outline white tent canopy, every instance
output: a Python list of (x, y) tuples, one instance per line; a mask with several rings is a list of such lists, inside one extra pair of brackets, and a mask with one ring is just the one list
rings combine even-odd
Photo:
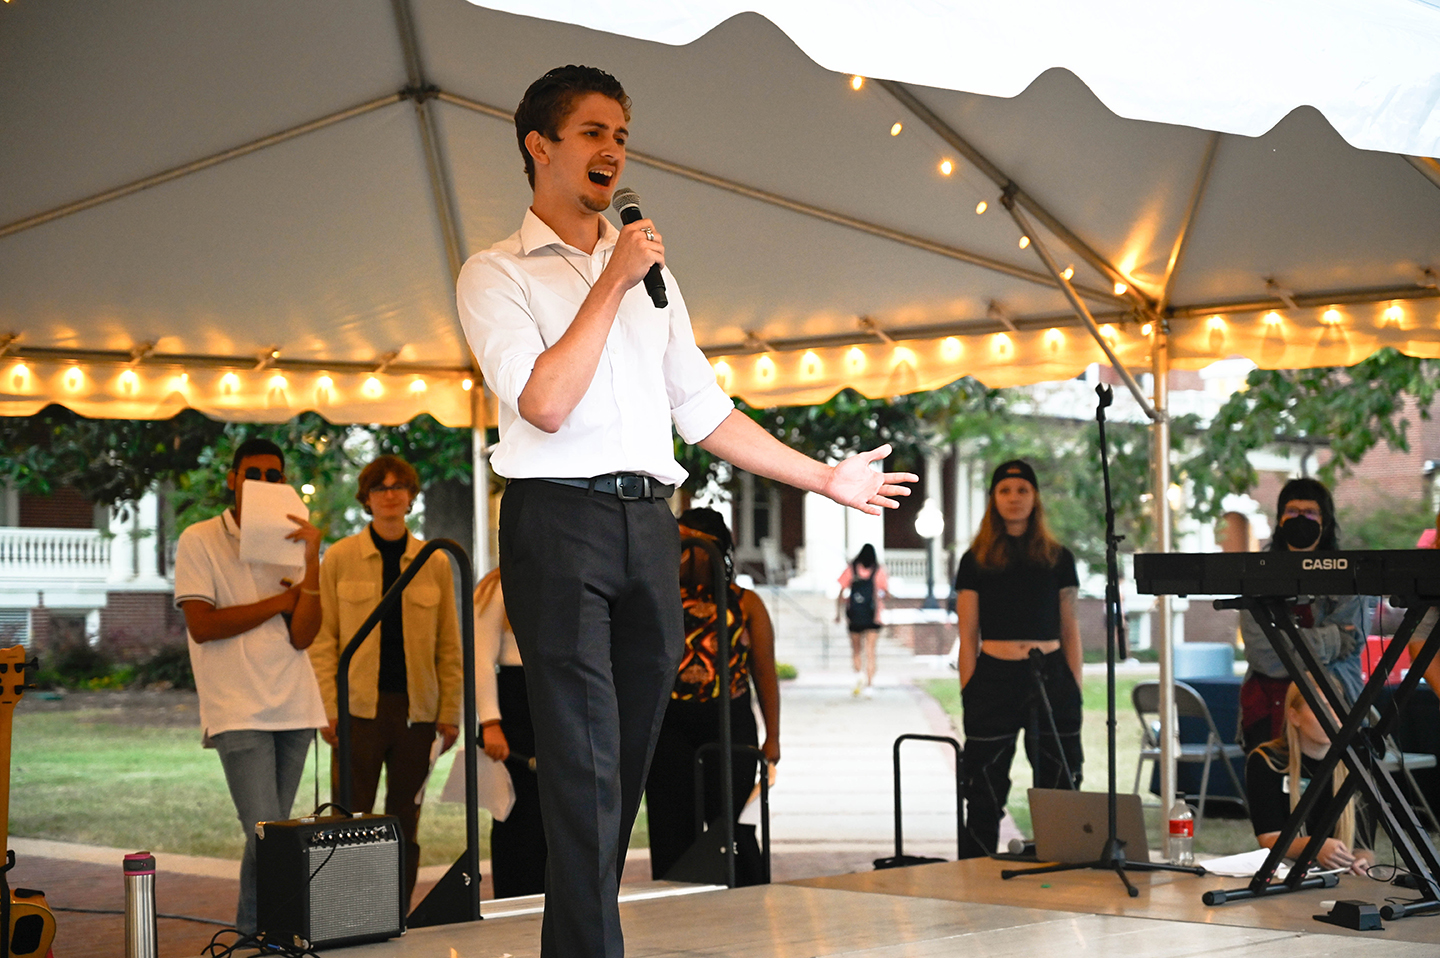
[[(601, 17), (663, 40), (698, 38), (681, 48), (442, 0), (210, 4), (53, 1), (0, 7), (0, 157), (8, 182), (0, 202), (0, 413), (26, 414), (53, 400), (94, 416), (169, 416), (186, 404), (226, 418), (282, 419), (311, 407), (334, 419), (400, 421), (425, 408), (447, 423), (468, 424), (471, 359), (455, 319), (451, 276), (458, 261), (513, 231), (528, 196), (508, 114), (530, 80), (558, 62), (594, 62), (618, 73), (636, 102), (628, 182), (662, 226), (702, 344), (729, 390), (759, 404), (821, 400), (846, 383), (875, 396), (934, 386), (968, 373), (996, 386), (1064, 377), (1103, 357), (999, 200), (1007, 183), (1043, 247), (1067, 267), (1121, 360), (1149, 363), (1148, 317), (1169, 316), (1171, 362), (1180, 367), (1242, 353), (1269, 367), (1355, 361), (1386, 343), (1419, 355), (1440, 355), (1433, 268), (1440, 263), (1440, 197), (1434, 164), (1350, 145), (1436, 150), (1435, 63), (1440, 11), (1417, 0), (1390, 0), (1359, 13), (1344, 5), (1260, 4), (1237, 40), (1221, 18), (1161, 23), (1120, 2), (1107, 17), (1076, 18), (1041, 0), (998, 14), (946, 11), (946, 4), (851, 4), (814, 18), (801, 3), (761, 5), (829, 64), (906, 81), (978, 85), (1013, 99), (874, 80), (855, 90), (764, 18), (704, 5), (530, 4), (549, 17)], [(1106, 106), (1136, 115), (1242, 131), (1222, 133), (1118, 117)], [(1157, 54), (1121, 57), (1119, 44)]]

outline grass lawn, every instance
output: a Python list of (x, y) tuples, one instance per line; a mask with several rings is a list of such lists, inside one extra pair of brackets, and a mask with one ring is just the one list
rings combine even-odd
[[(240, 859), (243, 841), (217, 753), (201, 748), (199, 728), (145, 727), (122, 721), (116, 711), (26, 712), (22, 709), (15, 714), (10, 817), (11, 835), (113, 847)], [(456, 752), (441, 757), (432, 776), (420, 824), (421, 865), (452, 863), (464, 849), (465, 818), (463, 804), (437, 801)], [(295, 815), (308, 813), (316, 804), (316, 752), (312, 748), (294, 807)], [(321, 802), (329, 799), (329, 748), (322, 744), (318, 788)], [(489, 858), (489, 814), (481, 810), (480, 857)], [(630, 845), (648, 846), (643, 807)]]
[[(1082, 789), (1089, 791), (1105, 791), (1108, 784), (1106, 710), (1106, 682), (1103, 676), (1086, 676), (1082, 686), (1083, 699), (1082, 742), (1085, 758)], [(1131, 792), (1139, 753), (1140, 728), (1131, 703), (1131, 692), (1141, 677), (1118, 677), (1116, 683), (1116, 762), (1118, 790), (1122, 793)], [(1213, 805), (1207, 804), (1207, 817), (1196, 826), (1195, 846), (1196, 852), (1219, 855), (1243, 852), (1257, 847), (1248, 820), (1216, 817)], [(1034, 778), (1022, 744), (1018, 748), (1011, 772), (1012, 786), (1007, 805), (1009, 813), (1024, 834), (1031, 834), (1026, 790)], [(962, 727), (958, 679), (949, 678), (928, 681), (924, 687), (950, 714), (957, 728)], [(1158, 845), (1165, 819), (1158, 797), (1145, 790), (1148, 783), (1142, 780), (1141, 793), (1152, 849), (1164, 850)]]

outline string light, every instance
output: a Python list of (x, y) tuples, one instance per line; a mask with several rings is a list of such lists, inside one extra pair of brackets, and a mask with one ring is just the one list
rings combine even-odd
[(963, 351), (963, 347), (961, 342), (958, 338), (951, 336), (944, 339), (941, 344), (941, 350), (942, 358), (949, 363), (959, 359)]
[(902, 122), (895, 122), (890, 129), (890, 135), (893, 137), (899, 135), (903, 128)]
[(221, 384), (222, 394), (227, 395), (232, 395), (238, 390), (240, 383), (238, 376), (233, 372), (228, 372), (221, 378)]
[(1067, 266), (1062, 272), (1061, 274), (1064, 279), (1068, 281), (1074, 276), (1074, 270), (1073, 266)]
[(802, 374), (806, 376), (814, 376), (819, 374), (822, 368), (820, 357), (812, 350), (807, 350), (802, 357)]
[(1340, 312), (1333, 307), (1326, 310), (1322, 315), (1322, 321), (1329, 325), (1335, 325), (1340, 323), (1342, 318)]
[(84, 378), (83, 372), (77, 367), (71, 367), (65, 375), (65, 385), (72, 391), (80, 389), (83, 384)]
[(851, 373), (857, 373), (865, 368), (866, 361), (866, 357), (863, 351), (857, 346), (852, 346), (847, 355), (847, 371)]
[(374, 376), (370, 376), (366, 380), (362, 387), (363, 393), (369, 398), (376, 398), (382, 394), (383, 388), (379, 380)]
[(775, 374), (775, 363), (768, 355), (759, 357), (756, 364), (756, 372), (759, 378), (763, 380), (771, 379)]
[(998, 355), (1003, 356), (1008, 356), (1013, 350), (1013, 344), (1006, 333), (995, 333), (992, 339), (992, 351)]
[(1018, 241), (1018, 247), (1023, 250), (1029, 247), (1031, 241), (1029, 237), (1023, 234)]
[(1212, 330), (1221, 331), (1225, 330), (1226, 322), (1223, 316), (1219, 315), (1213, 315), (1208, 321), (1208, 327)]
[(1387, 308), (1383, 314), (1384, 321), (1399, 326), (1403, 319), (1403, 310), (1400, 305), (1394, 304)]
[(1151, 335), (1152, 331), (1152, 325), (1148, 323), (1143, 324), (1141, 329), (1142, 335), (1147, 336)]
[(122, 390), (128, 393), (134, 393), (139, 385), (139, 378), (134, 370), (128, 369), (121, 373), (119, 380)]
[(1050, 328), (1046, 333), (1044, 339), (1045, 343), (1052, 351), (1056, 351), (1063, 345), (1064, 339), (1064, 334), (1057, 328)]
[(983, 215), (988, 208), (988, 202), (982, 200), (977, 203), (975, 209), (976, 215)]
[(409, 389), (412, 394), (419, 394), (425, 392), (428, 386), (422, 378), (418, 377), (410, 383)]
[(1276, 326), (1280, 325), (1283, 321), (1283, 319), (1277, 311), (1271, 311), (1264, 315), (1264, 320), (1267, 325)]
[(954, 163), (948, 158), (941, 161), (939, 165), (939, 170), (942, 175), (949, 176), (954, 172)]
[(1117, 334), (1116, 328), (1111, 324), (1106, 324), (1101, 327), (1101, 332), (1104, 337), (1108, 339), (1114, 339)]
[(333, 378), (328, 375), (322, 375), (317, 381), (317, 390), (328, 391), (333, 390), (334, 384)]
[(850, 85), (853, 91), (857, 91), (861, 90), (865, 83), (865, 77), (858, 75), (853, 75), (850, 79)]
[(729, 364), (723, 360), (714, 364), (714, 370), (717, 380), (727, 385), (732, 374), (732, 370)]
[(1129, 288), (1126, 283), (1118, 281), (1114, 283), (1113, 290), (1115, 295), (1120, 296), (1125, 294)]
[(269, 379), (268, 384), (269, 388), (273, 390), (284, 390), (289, 385), (286, 377), (280, 374), (276, 374)]
[(462, 390), (466, 391), (470, 391), (473, 387), (473, 381), (469, 378), (463, 379), (461, 384)]
[(30, 371), (26, 365), (22, 363), (16, 365), (12, 371), (12, 380), (13, 388), (17, 390), (24, 390), (28, 385), (29, 375)]
[(912, 367), (916, 365), (916, 357), (914, 352), (907, 347), (896, 347), (892, 354), (892, 367), (904, 364), (912, 365)]

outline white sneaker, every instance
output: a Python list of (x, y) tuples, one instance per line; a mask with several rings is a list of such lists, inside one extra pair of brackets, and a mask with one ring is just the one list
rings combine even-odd
[(874, 688), (870, 685), (865, 685), (861, 693), (865, 699), (874, 699)]

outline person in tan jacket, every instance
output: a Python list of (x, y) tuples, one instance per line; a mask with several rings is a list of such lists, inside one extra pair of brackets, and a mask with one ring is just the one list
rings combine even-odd
[[(417, 796), (428, 777), (432, 747), (438, 734), (443, 753), (457, 740), (463, 697), (462, 661), (454, 589), (448, 557), (442, 551), (432, 555), (403, 593), (403, 600), (362, 643), (350, 662), (348, 709), (351, 716), (351, 812), (370, 811), (374, 807), (382, 765), (386, 771), (385, 813), (397, 817), (406, 841), (407, 896), (413, 892), (419, 861)], [(330, 724), (321, 734), (334, 749), (338, 716), (336, 680), (340, 655), (389, 587), (411, 563), (423, 544), (408, 532), (405, 521), (420, 487), (415, 470), (400, 457), (385, 455), (371, 463), (360, 473), (356, 498), (373, 518), (365, 531), (341, 540), (329, 548), (320, 567), (321, 627), (309, 652)], [(332, 784), (338, 780), (338, 759), (332, 750)]]

